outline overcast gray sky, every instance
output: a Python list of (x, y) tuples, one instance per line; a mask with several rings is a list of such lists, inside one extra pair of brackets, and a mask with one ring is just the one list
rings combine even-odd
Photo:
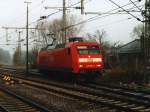
[[(102, 18), (103, 15), (99, 16), (99, 19), (86, 23), (82, 32), (80, 35), (81, 36), (87, 33), (92, 33), (98, 30), (104, 29), (107, 33), (107, 40), (109, 40), (113, 42), (118, 41), (124, 42), (124, 43), (128, 42), (132, 40), (131, 35), (132, 30), (137, 24), (141, 24), (137, 20), (130, 15), (128, 14), (117, 14), (119, 15), (114, 15)], [(25, 26), (26, 22), (26, 4), (23, 2), (26, 0), (0, 0), (0, 15), (1, 13), (0, 20), (0, 27), (4, 26), (8, 26), (17, 27), (15, 26), (21, 27)], [(51, 14), (53, 12), (58, 10), (51, 9), (45, 10), (44, 7), (47, 6), (62, 6), (62, 0), (31, 0), (32, 4), (29, 5), (30, 9), (29, 19), (30, 23), (34, 22), (40, 18), (40, 16)], [(118, 8), (108, 0), (85, 0), (85, 12), (98, 12), (103, 13), (113, 9)], [(11, 49), (17, 46), (13, 45), (9, 46), (1, 45), (2, 44), (6, 44), (5, 37), (5, 31), (4, 29), (0, 29), (0, 38), (1, 44), (0, 42), (0, 47), (5, 48), (12, 50), (14, 49)], [(82, 18), (82, 20), (86, 20), (97, 15), (81, 15), (79, 10), (70, 10), (70, 14), (73, 14), (80, 18)], [(9, 36), (11, 41), (8, 43), (15, 43), (17, 36), (16, 31), (14, 30), (9, 30)], [(130, 3), (130, 0), (112, 0), (115, 1), (118, 5), (122, 6), (126, 4)], [(55, 18), (59, 18), (62, 16), (62, 12), (61, 12), (57, 14), (49, 17), (48, 20), (51, 20)], [(81, 0), (66, 0), (68, 5), (70, 5), (78, 2)], [(141, 13), (140, 12), (138, 13), (132, 13), (133, 15), (142, 19)], [(143, 7), (145, 0), (142, 0), (142, 2), (136, 2), (137, 5)], [(135, 6), (132, 4), (124, 8), (128, 9)], [(22, 35), (22, 38), (25, 38), (24, 35)], [(134, 1), (136, 0), (131, 0)], [(75, 5), (78, 6), (80, 5)], [(130, 18), (132, 19), (127, 19)], [(35, 25), (34, 23), (33, 26)]]

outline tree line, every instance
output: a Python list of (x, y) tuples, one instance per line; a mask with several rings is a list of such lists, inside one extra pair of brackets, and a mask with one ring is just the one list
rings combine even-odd
[(5, 50), (1, 48), (0, 49), (0, 64), (11, 64), (11, 57), (9, 51)]

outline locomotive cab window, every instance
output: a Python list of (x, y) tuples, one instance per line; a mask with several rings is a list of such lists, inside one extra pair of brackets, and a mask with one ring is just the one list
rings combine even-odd
[(99, 48), (97, 47), (99, 46), (77, 46), (77, 50), (79, 54), (99, 54), (100, 52)]

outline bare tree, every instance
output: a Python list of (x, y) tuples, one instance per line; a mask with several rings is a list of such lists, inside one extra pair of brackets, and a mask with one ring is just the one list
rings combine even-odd
[[(49, 39), (53, 37), (52, 36), (54, 36), (54, 35), (51, 35), (52, 34), (56, 34), (55, 35), (55, 37), (54, 38), (58, 39), (57, 40), (57, 43), (61, 43), (62, 42), (61, 38), (62, 40), (62, 30), (64, 27), (62, 23), (63, 23), (62, 20), (63, 19), (54, 19), (53, 21), (47, 22), (39, 22), (37, 26), (38, 26), (39, 29), (45, 29), (43, 30), (39, 30), (39, 37), (42, 37), (40, 38), (43, 42), (42, 44), (44, 43), (45, 45), (45, 41), (47, 43), (51, 43), (51, 39)], [(83, 23), (82, 25), (74, 26), (74, 24), (75, 24), (79, 21), (78, 18), (73, 15), (69, 16), (68, 16), (66, 20), (67, 20), (66, 25), (67, 26), (66, 29), (66, 33), (67, 37), (65, 38), (70, 37), (77, 36), (81, 31), (83, 27)], [(46, 35), (49, 34), (50, 34), (49, 36)]]
[(102, 50), (104, 50), (110, 48), (110, 43), (108, 41), (107, 42), (105, 38), (107, 34), (105, 30), (103, 28), (100, 32), (100, 30), (95, 31), (93, 34), (87, 33), (86, 35), (89, 41), (94, 41), (98, 43), (99, 43), (102, 48)]
[(1, 48), (0, 49), (0, 64), (11, 64), (11, 57), (9, 52)]
[(13, 65), (19, 65), (20, 63), (19, 59), (20, 61), (19, 57), (20, 58), (18, 54), (19, 54), (18, 51), (19, 50), (15, 50), (14, 54), (13, 55)]
[(144, 31), (144, 28), (142, 24), (138, 24), (138, 25), (134, 27), (132, 33), (131, 31), (131, 36), (134, 38), (139, 39)]
[(100, 30), (95, 31), (94, 34), (93, 34), (88, 33), (86, 34), (89, 41), (94, 41), (100, 43), (98, 44), (103, 44), (103, 43), (105, 39), (104, 39), (106, 36), (106, 32), (103, 28), (100, 32)]

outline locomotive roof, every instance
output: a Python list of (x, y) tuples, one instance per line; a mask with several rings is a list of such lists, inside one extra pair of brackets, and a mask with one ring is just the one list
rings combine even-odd
[(41, 49), (42, 51), (48, 49), (54, 49), (61, 48), (70, 47), (74, 45), (97, 45), (99, 44), (95, 42), (81, 41), (72, 41), (72, 42), (60, 44), (55, 45), (57, 46), (48, 45), (44, 48)]
[(69, 42), (73, 42), (77, 41), (82, 42), (84, 41), (84, 39), (80, 37), (71, 37), (70, 39), (69, 37)]
[(86, 41), (82, 42), (76, 42), (78, 41), (74, 42), (71, 42), (66, 44), (66, 46), (78, 45), (76, 44), (81, 45), (98, 45), (98, 43), (94, 42), (90, 42)]

